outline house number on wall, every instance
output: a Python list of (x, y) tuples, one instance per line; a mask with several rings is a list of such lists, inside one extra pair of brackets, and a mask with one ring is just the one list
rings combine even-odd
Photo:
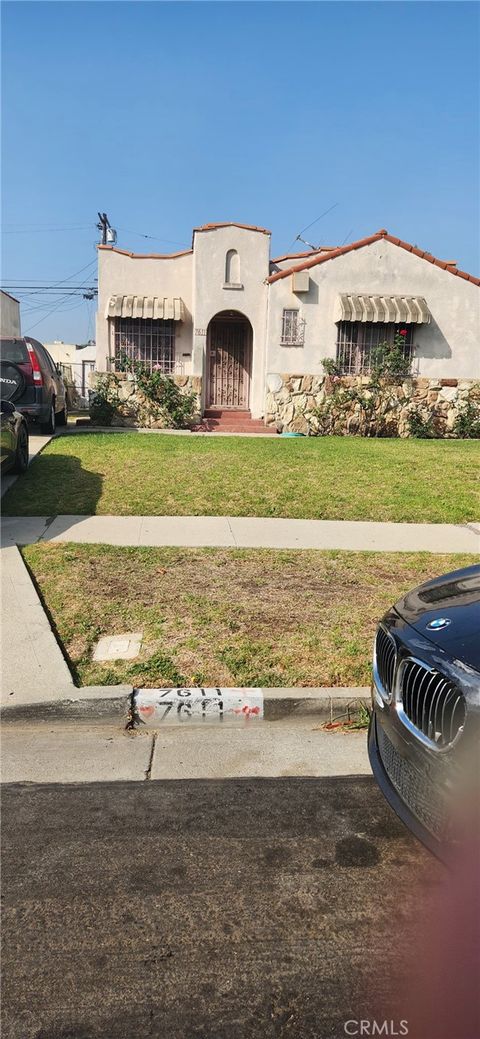
[(195, 335), (198, 336), (206, 336), (207, 332), (206, 329), (199, 328), (195, 328)]

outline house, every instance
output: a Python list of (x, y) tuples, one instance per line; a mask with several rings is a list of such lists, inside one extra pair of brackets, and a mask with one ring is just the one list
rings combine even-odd
[(44, 344), (56, 364), (61, 366), (66, 383), (72, 387), (75, 406), (88, 406), (90, 375), (95, 370), (96, 356), (96, 344), (92, 340), (83, 344), (69, 344), (57, 340), (51, 343)]
[(0, 294), (0, 335), (5, 337), (14, 338), (20, 337), (21, 333), (20, 310), (20, 302), (7, 292), (1, 289)]
[(442, 260), (382, 230), (351, 244), (270, 258), (270, 231), (260, 227), (227, 222), (207, 225), (194, 229), (191, 249), (169, 255), (130, 253), (114, 246), (99, 246), (97, 337), (97, 370), (113, 370), (125, 355), (168, 373), (199, 390), (202, 409), (242, 409), (270, 423), (282, 419), (281, 408), (272, 405), (272, 396), (281, 395), (289, 380), (296, 379), (295, 392), (309, 391), (324, 379), (323, 358), (333, 359), (342, 373), (359, 377), (368, 374), (374, 348), (401, 331), (414, 374), (431, 382), (480, 379), (480, 279), (458, 269), (454, 260)]

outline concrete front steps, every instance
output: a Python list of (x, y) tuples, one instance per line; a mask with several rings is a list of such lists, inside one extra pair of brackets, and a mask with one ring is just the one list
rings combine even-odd
[(265, 426), (263, 420), (256, 420), (252, 419), (250, 411), (245, 409), (212, 409), (205, 410), (202, 424), (207, 431), (218, 432), (243, 433), (261, 433), (270, 434), (274, 431)]

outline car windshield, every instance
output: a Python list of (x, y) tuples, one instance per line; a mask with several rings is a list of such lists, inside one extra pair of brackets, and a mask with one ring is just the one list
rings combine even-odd
[(25, 342), (21, 339), (2, 339), (0, 342), (0, 360), (17, 364), (28, 363), (30, 358), (28, 352)]

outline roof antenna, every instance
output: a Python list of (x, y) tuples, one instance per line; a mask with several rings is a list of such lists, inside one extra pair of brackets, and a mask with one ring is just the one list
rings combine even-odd
[(352, 234), (353, 233), (353, 229), (350, 229), (346, 236), (342, 242), (340, 246), (341, 249), (346, 243)]
[(302, 229), (300, 233), (295, 237), (294, 242), (300, 241), (304, 244), (308, 246), (312, 251), (317, 251), (322, 247), (319, 245), (314, 245), (306, 240), (302, 237), (305, 232), (311, 228), (315, 224), (339, 205), (339, 202), (335, 203), (325, 211), (321, 215), (308, 225)]
[(305, 239), (304, 239), (300, 234), (296, 236), (295, 241), (300, 241), (304, 244), (308, 246), (312, 251), (318, 251), (320, 247), (312, 244)]

